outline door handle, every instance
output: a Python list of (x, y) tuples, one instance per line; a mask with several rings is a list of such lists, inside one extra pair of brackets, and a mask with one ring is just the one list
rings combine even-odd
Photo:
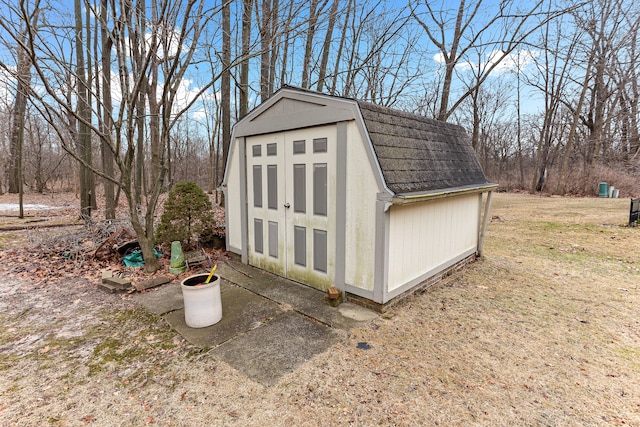
[(290, 202), (289, 204), (288, 202), (284, 204), (284, 207), (288, 209), (289, 207), (290, 209)]

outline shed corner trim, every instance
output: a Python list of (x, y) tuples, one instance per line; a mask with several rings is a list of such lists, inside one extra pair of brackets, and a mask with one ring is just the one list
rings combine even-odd
[(393, 194), (389, 192), (379, 192), (381, 193), (377, 193), (377, 198), (376, 200), (380, 202), (384, 202), (383, 209), (384, 213), (385, 211), (386, 213), (393, 204)]

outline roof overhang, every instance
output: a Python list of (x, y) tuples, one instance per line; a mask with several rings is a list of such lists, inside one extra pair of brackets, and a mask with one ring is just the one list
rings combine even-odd
[(492, 182), (480, 185), (472, 185), (454, 188), (450, 188), (423, 192), (405, 193), (392, 195), (392, 205), (396, 206), (400, 206), (427, 201), (470, 194), (483, 193), (495, 190), (499, 185)]
[(335, 97), (309, 91), (285, 87), (279, 90), (270, 98), (261, 104), (234, 125), (233, 134), (234, 138), (264, 134), (311, 127), (316, 126), (353, 120), (356, 118), (358, 107), (355, 101), (344, 98)]

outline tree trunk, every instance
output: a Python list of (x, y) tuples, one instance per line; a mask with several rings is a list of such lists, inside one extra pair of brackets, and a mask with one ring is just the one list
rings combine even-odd
[[(479, 147), (480, 123), (480, 117), (478, 105), (479, 88), (476, 88), (472, 96), (472, 103), (473, 107), (472, 110), (473, 115), (472, 132), (472, 136), (471, 140), (472, 144), (472, 148), (477, 152), (479, 151)], [(486, 163), (484, 166), (486, 169)], [(483, 148), (486, 150), (486, 147)]]
[(43, 193), (46, 185), (42, 163), (43, 159), (43, 140), (41, 127), (36, 125), (37, 126), (30, 126), (30, 139), (35, 144), (34, 163), (35, 161), (34, 181), (34, 185), (36, 192)]
[(338, 77), (340, 72), (340, 64), (345, 43), (346, 35), (351, 11), (354, 6), (352, 6), (355, 2), (355, 0), (348, 0), (344, 23), (342, 27), (342, 33), (337, 51), (336, 58), (331, 87), (330, 93), (334, 95), (336, 94)]
[[(84, 8), (85, 12), (85, 28), (86, 40), (84, 47), (86, 54), (86, 100), (87, 98), (86, 112), (85, 116), (88, 122), (90, 122), (92, 118), (92, 113), (91, 109), (93, 104), (92, 97), (93, 71), (91, 50), (92, 38), (92, 29), (91, 25), (92, 13), (88, 0), (85, 0), (85, 4)], [(89, 167), (87, 171), (90, 184), (90, 204), (93, 209), (97, 209), (97, 200), (95, 188), (96, 177)], [(92, 157), (88, 159), (89, 165), (92, 161), (93, 151), (91, 130), (89, 124), (87, 124), (88, 142), (87, 142), (89, 151)]]
[[(138, 206), (143, 204), (143, 197), (146, 193), (147, 183), (144, 166), (145, 160), (145, 150), (146, 140), (145, 136), (146, 122), (146, 101), (148, 81), (144, 68), (144, 59), (146, 56), (146, 44), (143, 40), (146, 32), (146, 22), (144, 14), (144, 2), (138, 2), (135, 6), (136, 20), (138, 24), (138, 28), (133, 33), (131, 47), (133, 54), (132, 64), (134, 73), (139, 74), (139, 89), (135, 97), (134, 106), (136, 114), (135, 123), (135, 150), (132, 151), (135, 157), (134, 170), (134, 194), (135, 202)], [(132, 142), (134, 138), (132, 131), (130, 137)]]
[(152, 188), (160, 178), (163, 159), (165, 153), (160, 141), (160, 108), (157, 97), (158, 69), (158, 64), (152, 64), (151, 78), (147, 88), (147, 97), (149, 108), (149, 134), (151, 157), (151, 168), (150, 185)]
[(88, 125), (91, 121), (91, 113), (88, 101), (88, 89), (84, 59), (85, 45), (83, 35), (83, 26), (82, 5), (80, 0), (74, 0), (76, 57), (77, 105), (77, 110), (78, 118), (77, 122), (78, 130), (78, 156), (81, 160), (79, 165), (80, 187), (80, 205), (81, 215), (90, 217), (92, 208), (92, 197), (94, 197), (93, 176), (91, 169), (92, 160), (91, 139), (91, 133)]
[(249, 87), (249, 61), (251, 29), (251, 18), (253, 4), (253, 0), (243, 0), (242, 29), (242, 45), (241, 50), (242, 58), (240, 76), (240, 98), (239, 119), (243, 118), (248, 113)]
[[(25, 33), (20, 33), (21, 45), (19, 45), (17, 51), (17, 86), (14, 105), (12, 112), (11, 135), (10, 146), (9, 173), (9, 193), (17, 193), (22, 194), (22, 167), (25, 118), (27, 101), (30, 89), (30, 72), (31, 62), (29, 56), (23, 47), (26, 39)], [(22, 204), (20, 206), (20, 218), (23, 215)]]
[(135, 184), (135, 192), (136, 202), (138, 205), (142, 204), (142, 197), (146, 192), (146, 180), (144, 171), (145, 145), (145, 128), (146, 106), (146, 98), (145, 94), (146, 90), (146, 78), (141, 78), (141, 85), (142, 89), (137, 98), (135, 109), (137, 115), (136, 120), (136, 126), (137, 130), (136, 134), (135, 151), (135, 164), (134, 168)]
[(580, 115), (588, 88), (588, 83), (591, 77), (591, 68), (593, 64), (593, 53), (592, 53), (588, 62), (583, 85), (578, 102), (573, 113), (573, 118), (567, 140), (559, 174), (559, 178), (556, 193), (563, 196), (566, 194), (566, 179), (568, 168), (569, 159), (571, 155), (576, 137), (577, 126), (580, 121)]
[(517, 157), (519, 173), (519, 189), (524, 189), (525, 187), (524, 169), (523, 152), (521, 136), (521, 90), (520, 63), (518, 58), (517, 71)]
[(445, 72), (441, 96), (441, 103), (437, 119), (441, 121), (446, 121), (450, 113), (448, 109), (449, 99), (451, 89), (454, 70), (458, 60), (457, 53), (459, 42), (462, 36), (462, 23), (464, 15), (465, 0), (460, 0), (453, 37), (453, 41), (449, 53), (443, 52), (445, 60)]
[(318, 0), (310, 0), (309, 11), (308, 26), (304, 57), (303, 62), (303, 66), (301, 84), (302, 88), (309, 88), (310, 66), (313, 44), (313, 40), (315, 35), (315, 27), (317, 20), (317, 15), (316, 11)]
[(270, 96), (269, 90), (270, 73), (270, 67), (271, 61), (270, 57), (271, 51), (270, 52), (272, 32), (271, 29), (272, 24), (271, 17), (271, 0), (262, 0), (262, 16), (260, 30), (261, 51), (260, 74), (260, 97), (262, 103)]
[(292, 15), (293, 11), (294, 2), (290, 0), (289, 4), (288, 17), (285, 21), (283, 49), (281, 56), (282, 60), (282, 65), (280, 77), (280, 83), (284, 84), (288, 82), (287, 70), (289, 46), (290, 45), (289, 40), (291, 28)]
[[(346, 66), (346, 74), (344, 86), (342, 93), (342, 96), (346, 97), (350, 97), (355, 78), (355, 61), (357, 50), (357, 43), (358, 45), (357, 37), (352, 36), (350, 42), (351, 42), (349, 47), (350, 53), (348, 62)], [(356, 22), (356, 9), (357, 5), (355, 0), (353, 1), (353, 11), (349, 24), (351, 28), (352, 34), (356, 34), (358, 30)], [(345, 35), (343, 32), (343, 37), (341, 41), (345, 39)], [(348, 23), (345, 20), (345, 25)]]
[(334, 0), (331, 8), (329, 18), (328, 25), (323, 45), (323, 50), (319, 72), (317, 91), (322, 92), (324, 88), (325, 80), (330, 48), (332, 44), (332, 39), (333, 31), (335, 24), (338, 10), (339, 0)]
[[(223, 68), (221, 78), (221, 108), (222, 130), (222, 156), (224, 160), (228, 154), (230, 146), (231, 130), (231, 62), (230, 11), (230, 5), (226, 4), (222, 10), (223, 39), (222, 54), (222, 66)], [(221, 178), (221, 173), (216, 166), (215, 183), (216, 188)], [(215, 160), (217, 166), (217, 158), (215, 158), (215, 144), (211, 144), (210, 155)], [(218, 134), (217, 129), (213, 132), (212, 139), (217, 138)], [(225, 203), (223, 195), (220, 204), (222, 207)]]
[(593, 101), (591, 107), (592, 126), (588, 140), (589, 146), (589, 155), (586, 174), (584, 182), (584, 192), (590, 195), (592, 188), (592, 183), (595, 167), (598, 161), (602, 144), (602, 138), (603, 134), (605, 101), (607, 96), (606, 92), (605, 73), (606, 58), (602, 54), (595, 63), (596, 68), (595, 79), (593, 90)]
[(278, 44), (279, 18), (279, 0), (273, 0), (271, 11), (272, 9), (271, 26), (271, 46), (269, 70), (268, 93), (270, 97), (274, 92), (276, 62), (279, 53)]
[[(113, 127), (112, 116), (113, 112), (111, 92), (111, 55), (102, 55), (102, 101), (95, 104), (102, 107), (102, 131), (105, 135), (109, 135), (107, 139), (103, 138), (101, 142), (101, 148), (102, 168), (105, 175), (115, 178), (114, 156), (107, 142), (112, 140)], [(104, 182), (105, 210), (105, 219), (116, 219), (116, 208), (115, 187), (113, 182), (105, 179)], [(108, 17), (108, 3), (102, 0), (100, 7), (101, 18), (100, 33), (102, 52), (111, 52), (112, 43), (109, 37), (109, 30), (106, 24)]]

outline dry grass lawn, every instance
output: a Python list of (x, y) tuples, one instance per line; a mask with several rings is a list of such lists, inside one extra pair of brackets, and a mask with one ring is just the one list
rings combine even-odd
[[(107, 296), (86, 287), (76, 293), (68, 286), (75, 310), (83, 315), (81, 333), (61, 335), (57, 331), (74, 317), (67, 311), (34, 330), (34, 314), (52, 312), (43, 301), (27, 312), (14, 305), (24, 297), (0, 287), (0, 425), (92, 425), (335, 426), (455, 426), (577, 426), (640, 425), (640, 228), (626, 228), (629, 200), (546, 197), (509, 194), (495, 194), (483, 259), (420, 295), (416, 295), (368, 325), (353, 330), (340, 343), (305, 364), (270, 388), (254, 383), (207, 352), (191, 348), (159, 320), (141, 313), (127, 299), (102, 302)], [(23, 338), (37, 333), (40, 339), (31, 343)], [(370, 349), (358, 349), (358, 342), (368, 342)], [(83, 300), (92, 299), (92, 305), (85, 307)], [(105, 342), (113, 343), (112, 355)]]

